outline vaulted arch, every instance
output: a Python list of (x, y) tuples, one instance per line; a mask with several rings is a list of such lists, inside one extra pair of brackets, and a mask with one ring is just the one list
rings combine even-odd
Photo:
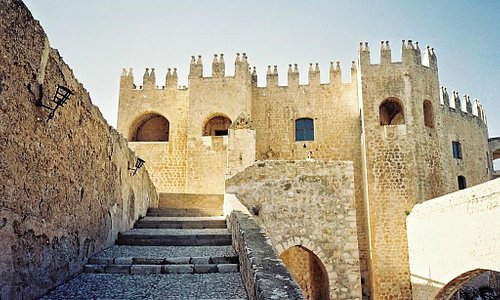
[(324, 265), (318, 257), (310, 250), (302, 246), (297, 245), (289, 248), (282, 253), (280, 257), (287, 268), (292, 275), (294, 279), (299, 285), (303, 291), (304, 295), (307, 299), (329, 299), (329, 286), (328, 275)]
[(169, 135), (170, 123), (167, 118), (157, 113), (148, 113), (138, 118), (133, 124), (129, 132), (130, 132), (129, 140), (135, 142), (164, 142), (169, 141)]
[(227, 136), (228, 134), (228, 130), (232, 123), (232, 121), (227, 117), (223, 115), (216, 115), (208, 120), (204, 125), (203, 130), (203, 136)]

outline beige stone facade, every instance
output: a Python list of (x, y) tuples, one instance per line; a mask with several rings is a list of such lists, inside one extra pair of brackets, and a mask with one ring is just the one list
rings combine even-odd
[[(277, 67), (268, 67), (265, 87), (257, 86), (257, 72), (251, 69), (246, 54), (236, 56), (234, 75), (225, 76), (225, 56), (220, 55), (213, 57), (211, 77), (204, 76), (201, 57), (191, 59), (188, 87), (178, 87), (176, 70), (169, 70), (163, 82), (158, 86), (155, 70), (145, 72), (142, 85), (135, 85), (132, 71), (124, 71), (121, 77), (118, 120), (118, 130), (131, 140), (131, 146), (143, 158), (159, 191), (169, 193), (224, 194), (224, 180), (234, 176), (257, 160), (303, 160), (309, 155), (320, 161), (353, 161), (354, 198), (360, 269), (364, 291), (375, 299), (411, 299), (411, 290), (405, 217), (415, 204), (455, 191), (460, 187), (476, 185), (491, 178), (491, 160), (485, 114), (479, 102), (440, 87), (436, 57), (432, 48), (420, 50), (417, 42), (403, 41), (401, 61), (393, 61), (388, 41), (380, 45), (380, 64), (372, 64), (367, 42), (359, 46), (358, 60), (342, 70), (339, 63), (332, 63), (329, 68), (329, 83), (321, 83), (319, 66), (311, 64), (308, 71), (309, 84), (300, 85), (297, 66), (289, 65), (287, 86), (279, 86)], [(134, 139), (156, 130), (168, 131), (162, 141), (139, 141)], [(351, 75), (351, 82), (342, 82), (341, 74), (346, 68)], [(151, 122), (158, 113), (168, 121), (168, 127), (158, 120)], [(242, 126), (227, 126), (237, 120)]]

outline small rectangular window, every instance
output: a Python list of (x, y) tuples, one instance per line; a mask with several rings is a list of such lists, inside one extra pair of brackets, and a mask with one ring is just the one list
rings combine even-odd
[(301, 119), (297, 119), (295, 122), (295, 140), (298, 141), (314, 141), (314, 123), (313, 119), (307, 118), (303, 118)]
[(458, 159), (462, 159), (462, 151), (460, 142), (456, 141), (453, 141), (452, 144), (453, 158)]
[(228, 134), (228, 130), (215, 130), (214, 135), (217, 136), (227, 136)]

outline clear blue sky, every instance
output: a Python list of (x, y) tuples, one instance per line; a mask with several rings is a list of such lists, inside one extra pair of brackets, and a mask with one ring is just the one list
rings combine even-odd
[[(500, 136), (500, 12), (500, 1), (428, 1), (250, 1), (191, 1), (87, 0), (83, 1), (27, 0), (26, 4), (45, 29), (49, 37), (52, 47), (57, 48), (80, 80), (90, 92), (93, 102), (98, 105), (110, 124), (116, 126), (119, 79), (122, 67), (134, 67), (136, 83), (140, 86), (145, 67), (156, 67), (157, 85), (163, 85), (166, 67), (178, 67), (180, 84), (186, 85), (191, 55), (202, 54), (207, 75), (209, 73), (213, 53), (225, 53), (226, 74), (232, 74), (235, 52), (246, 52), (252, 65), (258, 66), (259, 82), (263, 83), (267, 65), (278, 65), (280, 74), (286, 74), (288, 63), (298, 63), (303, 83), (306, 79), (308, 62), (319, 62), (323, 81), (327, 81), (328, 62), (339, 60), (346, 71), (351, 61), (356, 60), (358, 41), (368, 41), (372, 47), (372, 61), (378, 61), (378, 46), (381, 40), (389, 40), (393, 50), (393, 60), (400, 60), (400, 45), (402, 38), (419, 41), (422, 49), (426, 44), (434, 47), (437, 54), (441, 85), (480, 100), (485, 107), (489, 123), (490, 136)], [(280, 76), (280, 83), (284, 85), (286, 76)]]

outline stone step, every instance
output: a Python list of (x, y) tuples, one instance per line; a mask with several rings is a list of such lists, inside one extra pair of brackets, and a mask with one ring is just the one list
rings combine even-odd
[(222, 217), (186, 217), (182, 218), (176, 217), (146, 217), (139, 220), (135, 223), (134, 228), (159, 228), (182, 229), (197, 229), (226, 228), (226, 220)]
[(89, 258), (88, 263), (90, 265), (169, 265), (176, 264), (185, 265), (190, 264), (194, 265), (213, 264), (238, 264), (238, 256), (213, 256), (191, 257), (187, 256), (183, 257), (93, 257)]
[(84, 268), (84, 272), (89, 273), (127, 274), (139, 275), (158, 274), (194, 274), (217, 273), (235, 273), (239, 272), (239, 264), (168, 264), (164, 265), (156, 264), (87, 264)]
[(223, 216), (223, 209), (195, 209), (191, 208), (187, 209), (181, 208), (149, 208), (146, 215), (148, 217), (202, 217), (219, 216)]
[(120, 234), (115, 244), (120, 245), (151, 246), (208, 246), (231, 245), (231, 236), (227, 229), (133, 229), (121, 234)]
[(197, 247), (189, 246), (134, 246), (114, 245), (94, 255), (91, 259), (101, 259), (112, 260), (116, 258), (128, 257), (161, 259), (166, 258), (189, 257), (233, 257), (238, 256), (231, 245), (221, 246), (195, 246)]
[(152, 238), (147, 236), (135, 236), (119, 237), (116, 241), (116, 245), (145, 246), (214, 246), (231, 245), (231, 236), (229, 235), (225, 236), (221, 235), (186, 235), (184, 236), (178, 235), (174, 236), (160, 236)]

